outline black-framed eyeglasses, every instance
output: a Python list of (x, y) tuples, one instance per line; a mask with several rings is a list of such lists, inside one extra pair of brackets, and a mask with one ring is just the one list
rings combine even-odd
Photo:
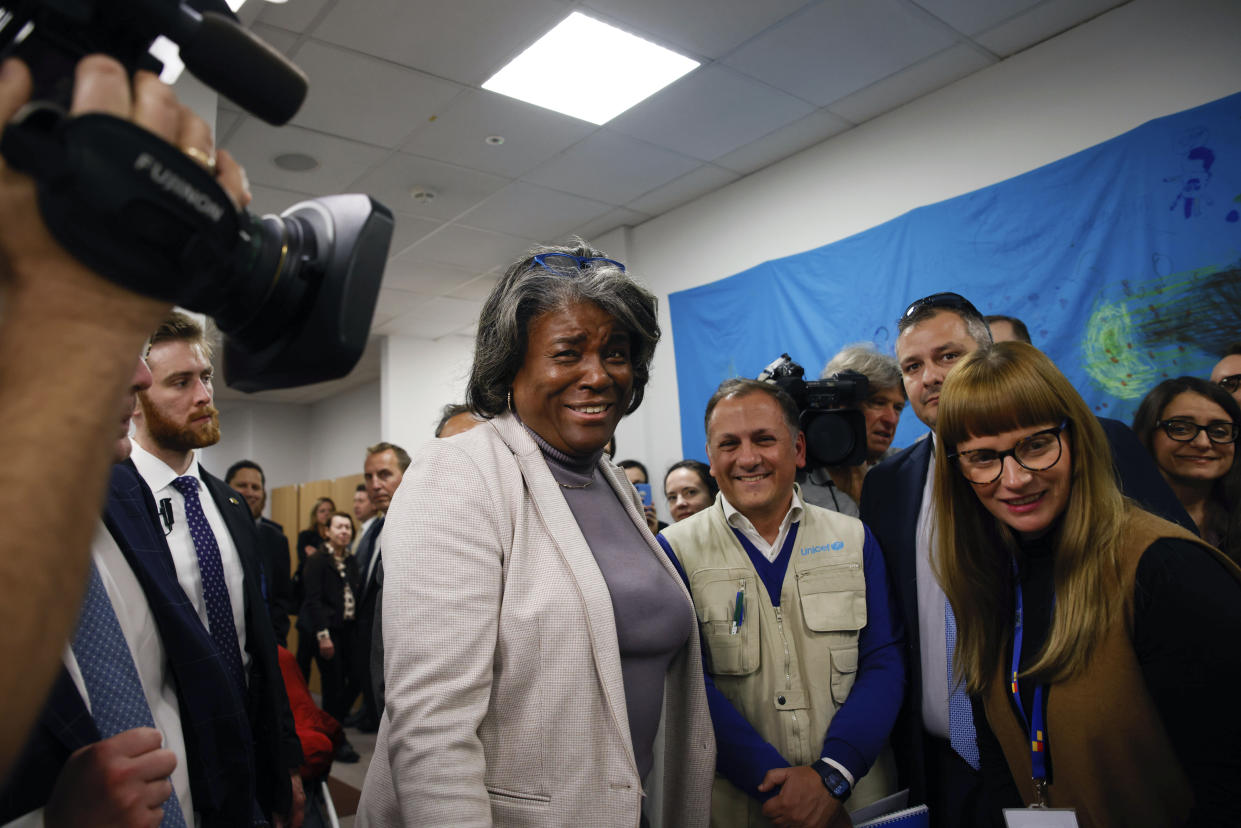
[(1180, 442), (1190, 442), (1196, 439), (1199, 433), (1205, 431), (1210, 442), (1217, 444), (1226, 444), (1236, 442), (1241, 431), (1237, 424), (1223, 421), (1218, 421), (1205, 425), (1200, 425), (1192, 421), (1184, 419), (1169, 419), (1157, 422), (1156, 427), (1161, 429), (1170, 439)]
[(557, 275), (566, 276), (576, 275), (580, 271), (598, 262), (616, 267), (623, 273), (626, 269), (624, 264), (618, 261), (601, 257), (581, 257), (567, 254), (555, 253), (547, 253), (534, 256), (533, 261), (543, 268)]
[(973, 304), (963, 296), (954, 292), (940, 292), (914, 301), (906, 309), (902, 315), (902, 319), (912, 315), (922, 308), (926, 307), (935, 308), (942, 308), (967, 311), (981, 318), (981, 314)]
[(978, 485), (989, 484), (999, 479), (1003, 471), (1003, 460), (1010, 456), (1023, 468), (1032, 472), (1044, 471), (1054, 466), (1061, 457), (1062, 451), (1060, 435), (1069, 425), (1067, 418), (1059, 426), (1039, 431), (1024, 437), (1007, 450), (980, 449), (958, 452), (948, 455), (948, 459), (954, 462), (961, 473), (969, 482)]
[(1236, 393), (1241, 384), (1241, 374), (1232, 374), (1234, 375), (1225, 376), (1219, 379), (1216, 383), (1230, 393)]

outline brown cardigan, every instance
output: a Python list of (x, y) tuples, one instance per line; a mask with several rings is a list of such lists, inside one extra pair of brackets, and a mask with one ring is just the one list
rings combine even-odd
[[(1125, 538), (1120, 550), (1121, 586), (1126, 597), (1125, 624), (1114, 624), (1093, 654), (1084, 671), (1070, 680), (1053, 685), (1047, 692), (1047, 744), (1055, 780), (1047, 787), (1050, 807), (1072, 807), (1082, 828), (1164, 828), (1185, 823), (1193, 803), (1192, 791), (1149, 694), (1132, 645), (1132, 597), (1137, 566), (1146, 549), (1159, 538), (1179, 538), (1196, 542), (1208, 554), (1214, 555), (1241, 583), (1241, 568), (1183, 528), (1133, 508), (1125, 516)], [(999, 665), (997, 676), (983, 700), (989, 724), (1001, 746), (1016, 784), (1027, 804), (1036, 801), (1031, 775), (1030, 743), (1010, 699), (1007, 665)]]

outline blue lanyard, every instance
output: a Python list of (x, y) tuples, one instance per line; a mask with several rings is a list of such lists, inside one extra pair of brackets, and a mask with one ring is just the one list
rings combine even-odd
[(1011, 680), (1010, 690), (1017, 710), (1030, 741), (1032, 776), (1037, 796), (1041, 805), (1046, 805), (1045, 792), (1047, 781), (1046, 729), (1044, 710), (1044, 699), (1045, 685), (1037, 684), (1034, 689), (1033, 706), (1030, 720), (1026, 718), (1018, 684), (1023, 638), (1023, 593), (1018, 577), (1017, 565), (1015, 559), (1013, 565), (1015, 592), (1015, 614)]

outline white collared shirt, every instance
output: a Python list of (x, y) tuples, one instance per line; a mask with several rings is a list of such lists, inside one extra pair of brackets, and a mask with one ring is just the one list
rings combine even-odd
[(228, 589), (244, 675), (248, 675), (249, 655), (246, 650), (246, 633), (244, 589), (244, 574), (239, 555), (223, 517), (201, 478), (197, 452), (193, 453), (191, 463), (183, 475), (179, 475), (163, 461), (143, 449), (137, 442), (133, 441), (132, 460), (158, 502), (165, 499), (171, 500), (173, 523), (170, 532), (162, 525), (180, 583), (206, 628), (210, 629), (197, 553), (191, 538), (182, 495), (171, 483), (179, 476), (193, 476), (198, 482), (200, 504), (216, 539), (220, 553), (225, 582)]
[[(176, 766), (171, 775), (171, 781), (188, 823), (197, 824), (189, 782), (186, 750), (174, 680), (168, 665), (162, 640), (142, 588), (115, 540), (101, 521), (97, 524), (91, 547), (92, 557), (135, 665), (155, 726), (163, 735), (163, 747), (176, 755)], [(88, 709), (92, 710), (91, 700), (70, 642), (65, 647), (62, 658), (67, 671)], [(42, 828), (44, 823), (42, 808), (6, 824), (6, 828)]]
[(790, 507), (780, 525), (780, 531), (771, 545), (761, 536), (747, 517), (732, 506), (721, 491), (720, 496), (726, 519), (729, 525), (743, 534), (769, 562), (774, 562), (778, 555), (791, 526), (800, 521), (804, 510), (803, 503), (796, 488), (794, 488)]
[[(945, 611), (946, 595), (933, 573), (930, 560), (933, 548), (935, 516), (932, 506), (936, 464), (932, 441), (932, 450), (917, 520), (915, 554), (922, 689), (921, 708), (924, 726), (928, 732), (945, 739), (949, 738), (948, 683), (948, 657), (945, 635)], [(933, 434), (927, 439), (934, 440)]]

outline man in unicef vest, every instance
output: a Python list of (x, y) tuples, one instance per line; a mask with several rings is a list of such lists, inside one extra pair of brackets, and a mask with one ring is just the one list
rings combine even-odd
[(718, 750), (711, 823), (717, 827), (786, 825), (807, 828), (850, 824), (844, 811), (892, 794), (896, 778), (887, 741), (905, 691), (900, 622), (890, 606), (883, 556), (869, 529), (858, 520), (804, 502), (793, 479), (806, 454), (794, 401), (776, 386), (744, 378), (722, 382), (706, 408), (707, 453), (721, 492), (713, 506), (664, 530), (658, 539), (677, 564), (690, 590), (702, 633), (707, 690)]

